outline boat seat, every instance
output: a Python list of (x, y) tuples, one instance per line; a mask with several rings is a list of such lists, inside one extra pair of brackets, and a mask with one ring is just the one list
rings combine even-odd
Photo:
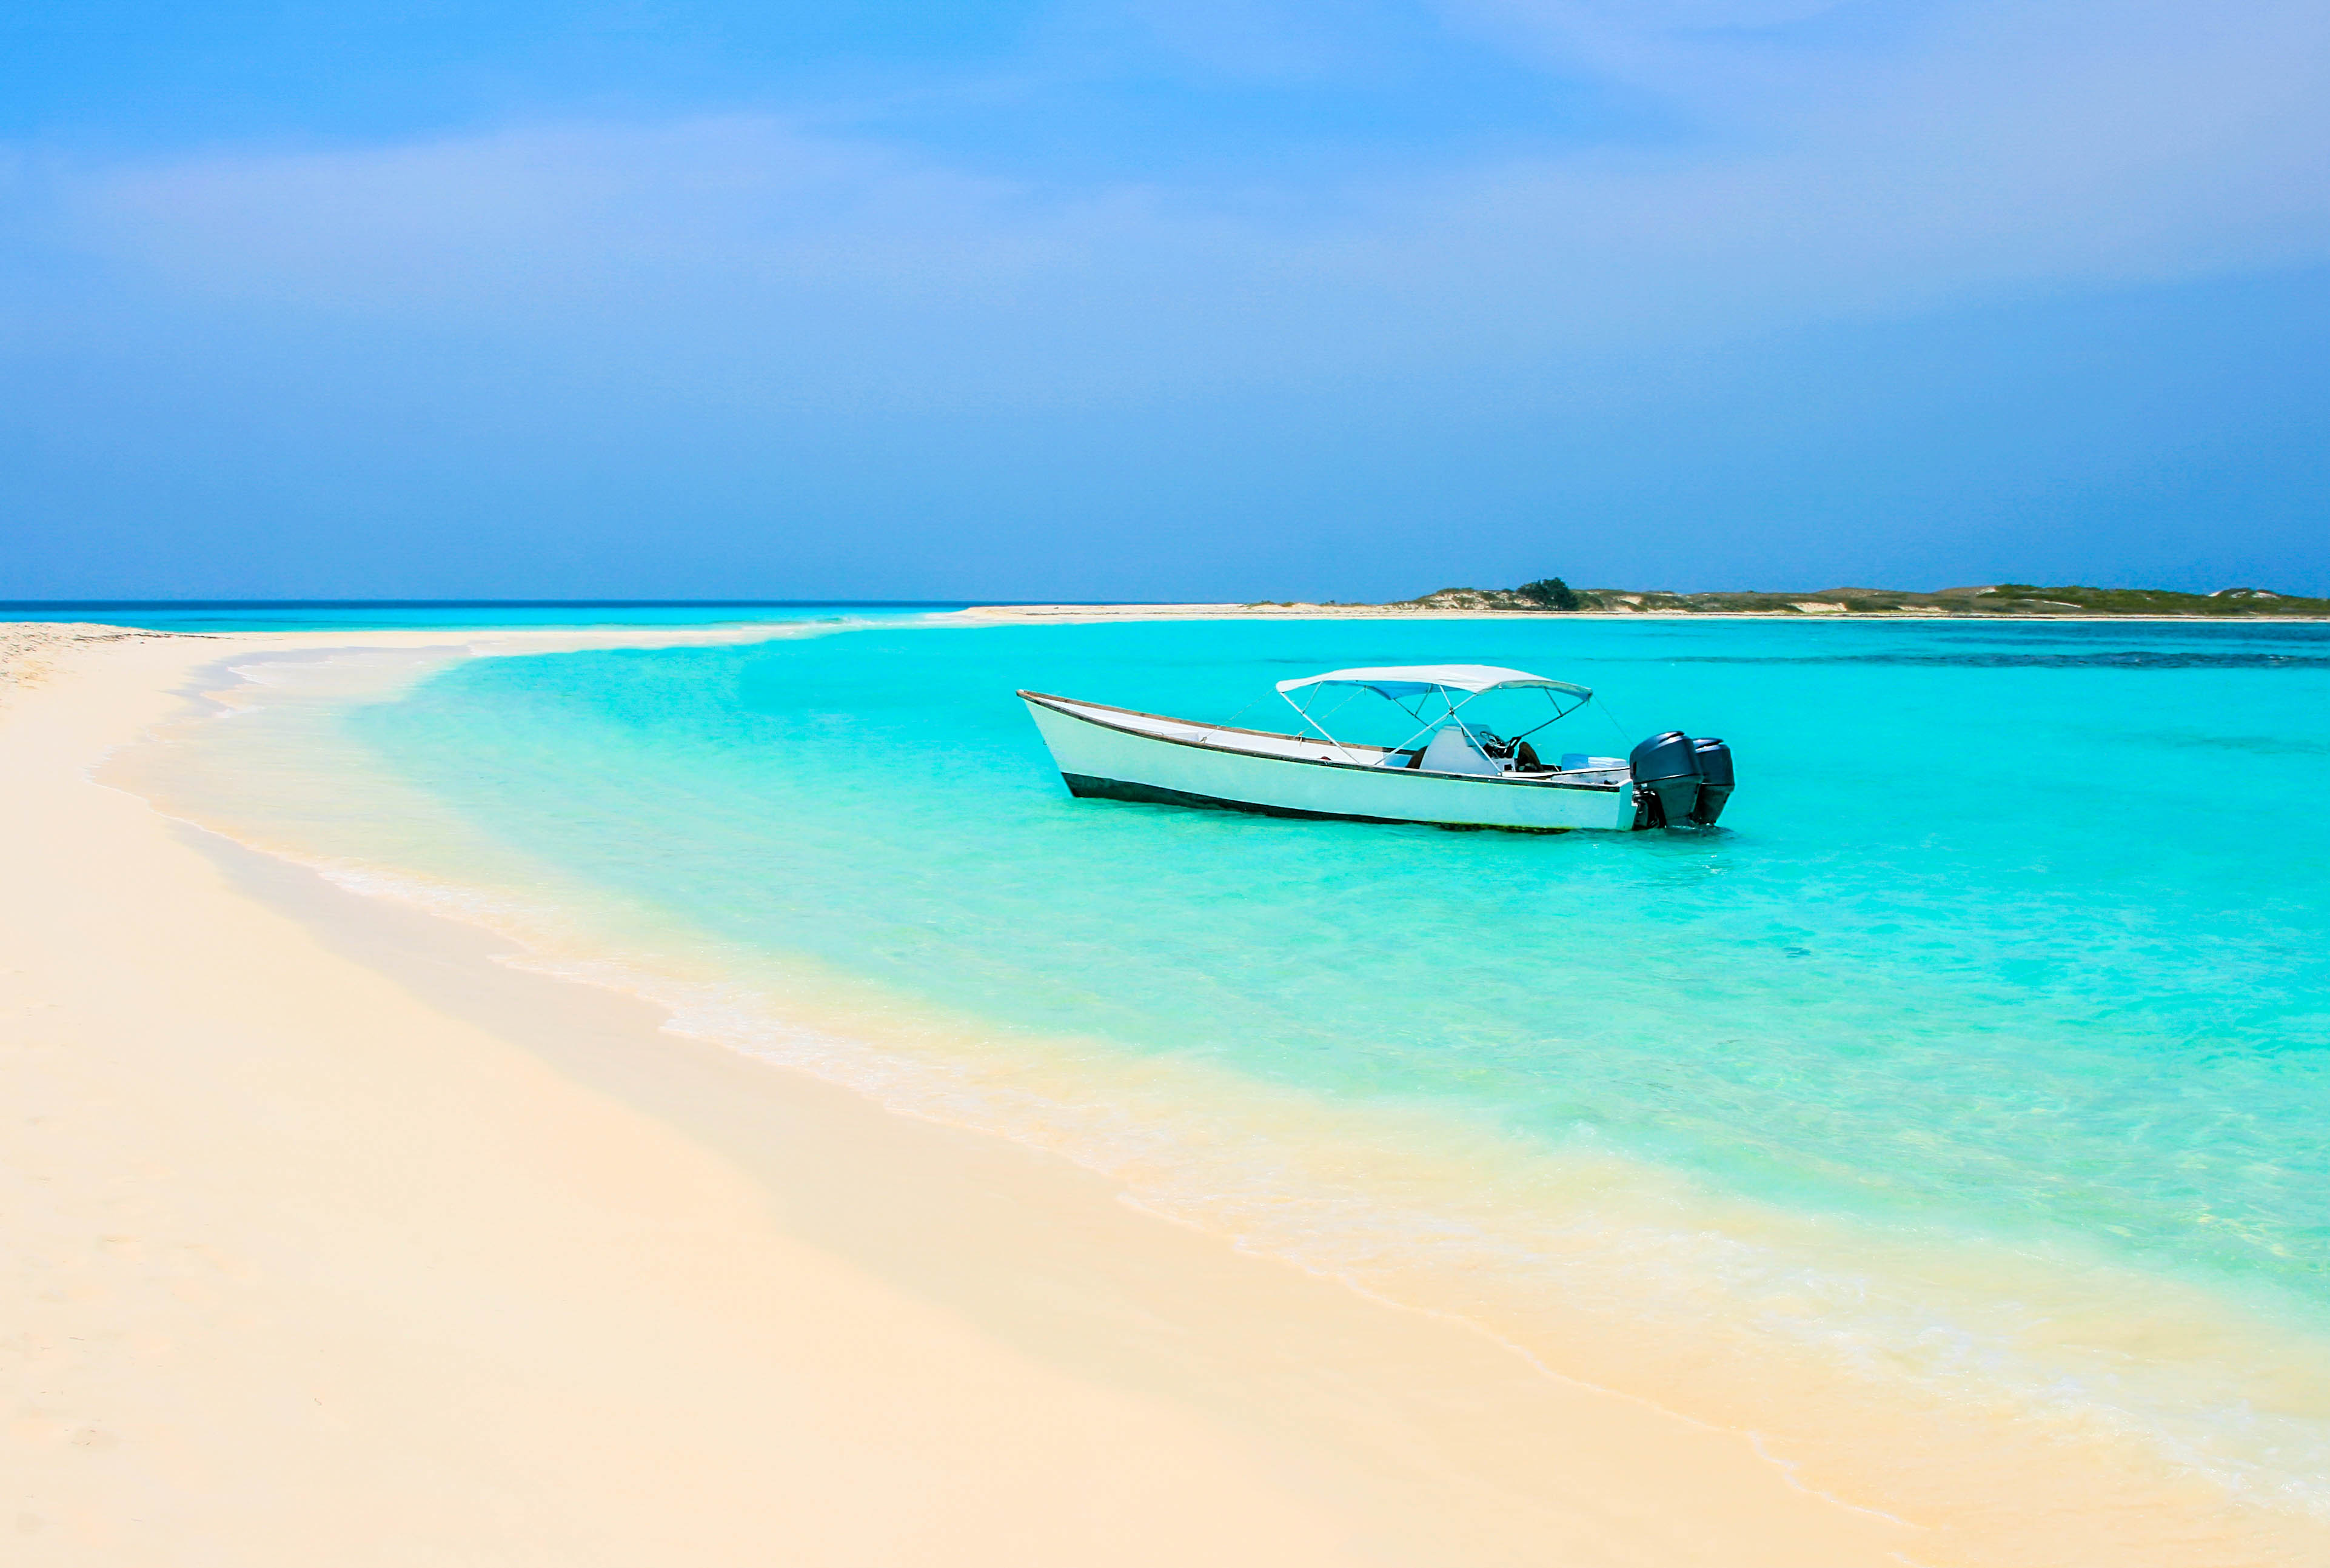
[(1418, 765), (1422, 770), (1492, 776), (1501, 775), (1504, 770), (1496, 761), (1487, 756), (1457, 724), (1450, 724), (1436, 732), (1425, 750)]

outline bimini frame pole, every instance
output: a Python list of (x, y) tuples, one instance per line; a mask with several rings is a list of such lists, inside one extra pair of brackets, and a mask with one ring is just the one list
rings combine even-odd
[[(1405, 750), (1410, 744), (1447, 722), (1463, 704), (1451, 701), (1448, 695), (1450, 689), (1445, 687), (1433, 687), (1432, 693), (1440, 697), (1444, 706), (1444, 713), (1429, 720), (1423, 720), (1420, 711), (1424, 699), (1419, 699), (1418, 709), (1401, 709), (1420, 721), (1421, 727), (1390, 750), (1395, 753)], [(1395, 699), (1388, 698), (1397, 707), (1402, 707)], [(1470, 701), (1476, 693), (1468, 695), (1466, 701)]]
[[(1296, 711), (1302, 724), (1317, 731), (1329, 745), (1342, 754), (1346, 761), (1358, 762), (1350, 747), (1334, 737), (1316, 720), (1312, 718), (1305, 706), (1296, 703), (1291, 695), (1282, 690), (1279, 694)], [(1309, 689), (1313, 695), (1321, 688), (1314, 686)]]

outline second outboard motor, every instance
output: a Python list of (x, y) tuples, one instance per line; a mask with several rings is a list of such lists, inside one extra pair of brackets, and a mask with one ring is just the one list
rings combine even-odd
[(1702, 781), (1693, 740), (1681, 731), (1671, 731), (1650, 738), (1634, 746), (1628, 758), (1641, 808), (1636, 825), (1649, 827), (1679, 826), (1693, 820), (1699, 806)]
[(1692, 744), (1701, 782), (1697, 804), (1689, 820), (1699, 826), (1715, 826), (1733, 789), (1734, 777), (1731, 755), (1727, 745), (1720, 738), (1699, 737)]

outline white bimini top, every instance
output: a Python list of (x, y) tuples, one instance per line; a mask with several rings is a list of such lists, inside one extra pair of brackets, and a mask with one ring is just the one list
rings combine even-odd
[(1593, 696), (1588, 688), (1505, 668), (1482, 665), (1454, 664), (1408, 667), (1367, 667), (1343, 670), (1277, 682), (1277, 689), (1283, 694), (1308, 687), (1336, 685), (1364, 687), (1389, 698), (1416, 696), (1437, 690), (1460, 690), (1476, 695), (1492, 690), (1510, 689), (1541, 689), (1574, 696), (1583, 701)]

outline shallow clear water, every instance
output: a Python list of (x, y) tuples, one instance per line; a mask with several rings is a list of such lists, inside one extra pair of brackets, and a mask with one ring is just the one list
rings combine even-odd
[[(1961, 1399), (1974, 1379), (2009, 1392), (2017, 1420), (2095, 1419), (2280, 1507), (2323, 1508), (2330, 1395), (2330, 822), (2316, 805), (2330, 745), (2330, 629), (2319, 626), (1546, 621), (1163, 623), (956, 629), (893, 624), (761, 644), (482, 659), (452, 665), (390, 700), (329, 706), (330, 736), (397, 801), (340, 785), (341, 810), (310, 812), (302, 852), (563, 902), (597, 955), (725, 983), (767, 1023), (816, 990), (821, 1023), (874, 1041), (858, 1079), (909, 1102), (914, 1076), (978, 1079), (989, 1123), (1123, 1173), (1144, 1199), (1316, 1265), (1429, 1296), (1434, 1266), (1467, 1271), (1439, 1305), (1541, 1291), (1543, 1309), (1728, 1319), (1728, 1334)], [(1671, 726), (1730, 740), (1742, 783), (1719, 832), (1542, 837), (1289, 821), (1067, 798), (1013, 688), (1272, 728), (1273, 680), (1342, 665), (1459, 660), (1509, 664), (1594, 685), (1618, 721), (1589, 709), (1539, 736), (1540, 749), (1609, 752)]]

